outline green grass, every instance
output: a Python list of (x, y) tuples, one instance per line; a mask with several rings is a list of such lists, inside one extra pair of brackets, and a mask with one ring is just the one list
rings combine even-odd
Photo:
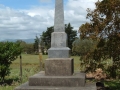
[[(28, 64), (26, 63), (31, 64), (38, 64), (39, 62), (39, 55), (34, 55), (26, 54), (22, 54), (22, 61), (23, 65), (24, 63)], [(17, 58), (13, 63), (13, 64), (18, 63), (19, 63), (19, 58)], [(47, 55), (42, 55), (43, 62), (47, 57)]]
[(105, 81), (104, 83), (106, 87), (109, 87), (109, 90), (120, 90), (120, 80), (113, 80), (109, 81)]
[(71, 56), (71, 58), (74, 58), (74, 70), (76, 71), (80, 71), (80, 57), (78, 56)]

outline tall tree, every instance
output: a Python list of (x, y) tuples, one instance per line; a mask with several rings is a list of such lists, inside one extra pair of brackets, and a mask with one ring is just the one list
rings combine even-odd
[(41, 40), (45, 45), (47, 49), (49, 49), (51, 45), (51, 34), (54, 30), (54, 27), (52, 26), (50, 27), (49, 28), (48, 26), (47, 31), (43, 32), (41, 36)]
[(65, 32), (67, 33), (68, 45), (69, 48), (72, 49), (72, 44), (75, 40), (77, 35), (77, 31), (73, 30), (73, 28), (70, 23), (68, 24), (69, 25), (65, 24)]
[(96, 7), (97, 8), (93, 10), (93, 11), (89, 9), (87, 10), (88, 14), (87, 13), (87, 18), (90, 19), (90, 23), (86, 25), (86, 24), (83, 25), (88, 27), (85, 27), (85, 29), (84, 33), (81, 32), (83, 32), (82, 28), (83, 29), (81, 25), (80, 29), (81, 35), (84, 35), (82, 36), (89, 38), (87, 37), (98, 40), (99, 42), (95, 51), (93, 55), (94, 55), (94, 57), (93, 59), (100, 61), (102, 57), (102, 59), (104, 59), (111, 58), (112, 56), (113, 60), (113, 66), (109, 67), (109, 70), (113, 70), (111, 72), (111, 76), (113, 77), (117, 76), (115, 75), (119, 68), (120, 64), (120, 56), (119, 58), (120, 52), (120, 48), (119, 50), (120, 46), (120, 0), (101, 0), (103, 1), (99, 1), (95, 3)]
[(38, 44), (39, 46), (39, 39), (40, 39), (37, 35), (36, 38), (33, 40), (35, 41), (33, 45), (34, 47), (34, 52), (38, 53), (39, 48)]

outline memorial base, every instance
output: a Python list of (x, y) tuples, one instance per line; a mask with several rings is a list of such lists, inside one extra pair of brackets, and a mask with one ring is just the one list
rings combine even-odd
[(30, 77), (29, 80), (29, 85), (32, 86), (61, 86), (61, 87), (65, 86), (72, 87), (85, 86), (85, 74), (83, 73), (75, 73), (74, 75), (70, 76), (46, 76), (44, 72), (44, 71), (37, 74), (35, 74), (35, 75)]
[(83, 73), (75, 73), (74, 75), (70, 76), (45, 76), (45, 72), (43, 71), (39, 72), (41, 73), (35, 74), (35, 75), (30, 77), (29, 80), (30, 81), (22, 85), (15, 88), (15, 90), (96, 90), (96, 86), (95, 82), (94, 84), (89, 83), (91, 84), (85, 84), (85, 74)]
[(85, 84), (85, 73), (75, 72), (74, 74), (74, 67), (73, 62), (74, 62), (72, 58), (49, 58), (45, 60), (45, 71), (42, 71), (30, 77), (29, 76), (29, 81), (26, 83), (22, 85), (15, 88), (15, 90), (96, 90), (96, 85), (94, 84), (88, 84), (90, 85)]
[(71, 58), (49, 58), (45, 60), (45, 75), (50, 76), (69, 76), (73, 75), (74, 71), (73, 68), (74, 70), (74, 64), (73, 66), (74, 62), (73, 64), (74, 60)]

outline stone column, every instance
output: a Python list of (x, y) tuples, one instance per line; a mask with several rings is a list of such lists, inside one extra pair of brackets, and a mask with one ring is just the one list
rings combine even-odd
[(48, 51), (48, 58), (69, 58), (69, 54), (70, 50), (67, 46), (67, 34), (65, 33), (64, 18), (64, 13), (63, 4), (63, 0), (56, 0), (55, 5), (55, 12), (54, 27), (54, 32), (52, 34), (51, 43), (51, 47)]
[(54, 33), (53, 31), (51, 38), (52, 36), (51, 41), (51, 47), (48, 51), (48, 58), (45, 62), (45, 74), (51, 76), (61, 76), (72, 75), (73, 73), (73, 59), (69, 58), (70, 53), (69, 55), (70, 50), (67, 46), (67, 34), (65, 32), (64, 17), (63, 1), (64, 0), (54, 0), (56, 1), (55, 4), (55, 12), (54, 27)]
[(54, 32), (65, 32), (64, 23), (64, 13), (63, 4), (63, 0), (56, 0), (55, 3), (55, 13), (54, 26)]

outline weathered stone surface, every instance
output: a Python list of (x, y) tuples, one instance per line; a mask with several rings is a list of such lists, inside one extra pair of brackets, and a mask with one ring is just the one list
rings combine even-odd
[(51, 47), (48, 51), (48, 58), (45, 62), (45, 72), (41, 72), (30, 77), (28, 82), (20, 86), (15, 88), (15, 90), (96, 90), (96, 86), (95, 85), (91, 85), (85, 86), (85, 73), (74, 73), (73, 75), (73, 59), (70, 59), (69, 56), (70, 50), (67, 46), (67, 36), (65, 32), (64, 23), (64, 15), (63, 4), (63, 0), (54, 0), (56, 1), (55, 8), (55, 15), (54, 28), (54, 32), (52, 34), (52, 38)]
[(54, 32), (52, 33), (51, 42), (51, 47), (58, 48), (66, 47), (67, 45), (67, 34), (64, 32)]
[(45, 75), (54, 76), (68, 76), (73, 75), (74, 66), (73, 65), (73, 59), (71, 58), (48, 58), (50, 59), (46, 59), (45, 62)]
[(54, 24), (54, 32), (52, 34), (51, 43), (51, 47), (48, 51), (48, 58), (69, 58), (70, 52), (70, 50), (67, 46), (67, 34), (65, 33), (64, 20), (64, 15), (63, 4), (63, 0), (55, 0), (55, 17), (54, 21), (55, 19)]
[(54, 26), (54, 31), (57, 32), (65, 32), (64, 21), (64, 13), (63, 4), (63, 0), (55, 0), (55, 13)]
[(96, 86), (95, 83), (89, 83), (84, 86), (86, 87), (64, 87), (50, 86), (29, 86), (28, 82), (27, 82), (22, 85), (15, 88), (15, 90), (96, 90)]
[(68, 47), (60, 48), (53, 48), (53, 47), (49, 49), (48, 52), (48, 58), (69, 58), (70, 56), (70, 49)]
[(74, 73), (73, 75), (69, 76), (46, 76), (44, 72), (40, 72), (40, 73), (34, 75), (29, 78), (29, 86), (58, 86), (65, 87), (63, 86), (70, 87), (74, 87), (85, 86), (85, 73)]

